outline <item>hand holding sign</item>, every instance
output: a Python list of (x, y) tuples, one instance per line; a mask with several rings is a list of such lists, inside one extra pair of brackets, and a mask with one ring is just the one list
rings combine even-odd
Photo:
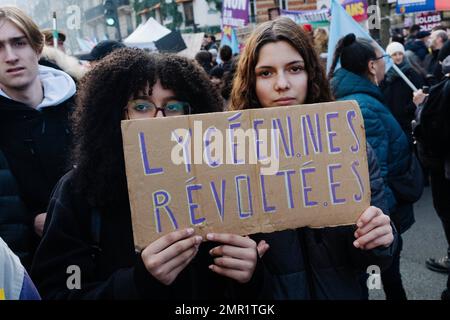
[(242, 283), (247, 283), (251, 278), (256, 266), (258, 252), (256, 243), (248, 237), (240, 236), (235, 234), (215, 233), (210, 233), (206, 235), (208, 240), (219, 242), (225, 244), (216, 247), (210, 250), (210, 255), (218, 257), (214, 259), (214, 264), (209, 266), (211, 270), (219, 274), (230, 278)]
[(390, 217), (384, 214), (381, 209), (372, 206), (367, 208), (357, 221), (357, 229), (354, 235), (357, 240), (353, 243), (355, 247), (364, 250), (369, 250), (381, 246), (388, 247), (393, 241), (393, 231), (390, 222)]
[(194, 230), (191, 228), (183, 230), (177, 231), (169, 233), (154, 241), (143, 250), (141, 256), (145, 266), (149, 273), (159, 281), (166, 285), (170, 285), (176, 278), (181, 271), (190, 263), (197, 253), (200, 244), (203, 239), (199, 236), (194, 236)]

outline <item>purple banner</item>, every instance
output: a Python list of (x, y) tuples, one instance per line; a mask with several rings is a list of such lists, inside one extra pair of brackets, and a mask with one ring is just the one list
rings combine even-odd
[(222, 27), (229, 26), (238, 28), (246, 26), (248, 24), (249, 8), (249, 0), (223, 0), (222, 21)]

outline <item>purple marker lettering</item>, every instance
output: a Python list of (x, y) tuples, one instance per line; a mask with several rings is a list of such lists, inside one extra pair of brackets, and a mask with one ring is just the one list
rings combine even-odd
[[(250, 182), (249, 177), (245, 175), (240, 175), (242, 176), (236, 176), (235, 179), (236, 190), (237, 198), (237, 202), (239, 214), (239, 219), (244, 219), (249, 217), (253, 214), (252, 205), (252, 197), (250, 187)], [(244, 211), (242, 207), (242, 197), (240, 189), (240, 181), (246, 181), (247, 186), (248, 196), (249, 209), (248, 211)]]
[(267, 156), (263, 155), (261, 155), (260, 150), (260, 145), (262, 145), (264, 144), (264, 140), (260, 140), (259, 137), (259, 133), (258, 126), (264, 123), (264, 120), (260, 119), (257, 119), (253, 120), (253, 127), (255, 131), (256, 135), (256, 146), (257, 160), (259, 161), (267, 159)]
[(161, 219), (160, 214), (161, 216), (160, 208), (164, 207), (164, 208), (168, 215), (171, 221), (173, 227), (176, 231), (178, 229), (178, 225), (173, 213), (169, 207), (168, 204), (170, 201), (170, 195), (167, 191), (161, 190), (160, 190), (153, 193), (153, 201), (154, 213), (157, 231), (158, 233), (162, 232), (161, 221)]
[[(274, 129), (278, 129), (280, 133), (280, 136), (282, 141), (285, 154), (288, 158), (293, 156), (293, 150), (290, 150), (286, 136), (284, 130), (282, 126), (281, 121), (279, 118), (273, 118), (272, 121), (272, 125)], [(289, 145), (292, 145), (292, 142), (290, 141)]]
[(332, 131), (331, 124), (331, 119), (340, 117), (338, 112), (333, 112), (331, 113), (327, 113), (326, 116), (326, 127), (328, 139), (327, 138), (328, 145), (328, 149), (330, 154), (336, 154), (341, 152), (341, 150), (339, 147), (335, 147), (333, 144), (333, 140), (336, 135), (337, 135), (335, 131)]
[(329, 186), (330, 198), (332, 202), (332, 204), (341, 204), (346, 202), (345, 199), (341, 198), (337, 198), (336, 191), (336, 190), (341, 184), (340, 182), (336, 182), (334, 179), (334, 175), (333, 174), (334, 170), (338, 169), (342, 167), (341, 164), (331, 164), (327, 166), (328, 170), (328, 176)]
[(211, 167), (217, 167), (221, 165), (220, 160), (221, 159), (217, 160), (212, 159), (212, 154), (210, 146), (212, 142), (211, 137), (212, 132), (214, 132), (218, 130), (214, 127), (209, 127), (206, 132), (205, 135), (205, 139), (204, 143), (205, 147), (204, 152), (206, 160), (206, 163)]
[(275, 206), (268, 206), (267, 203), (265, 190), (265, 186), (264, 179), (265, 179), (264, 175), (260, 175), (261, 186), (263, 207), (264, 212), (268, 213), (273, 212), (277, 209), (276, 208)]
[(309, 156), (309, 149), (308, 145), (309, 145), (308, 141), (311, 141), (315, 154), (321, 153), (323, 149), (322, 146), (322, 140), (321, 133), (320, 122), (318, 114), (315, 114), (315, 129), (312, 124), (310, 115), (306, 115), (302, 116), (303, 141), (304, 149), (304, 154)]
[(202, 189), (202, 185), (200, 184), (192, 184), (194, 185), (190, 185), (186, 186), (187, 197), (188, 201), (190, 218), (191, 224), (194, 225), (200, 224), (206, 220), (206, 218), (205, 217), (196, 219), (195, 215), (195, 211), (198, 207), (198, 204), (193, 202), (192, 192), (196, 190), (198, 190)]
[(232, 148), (233, 164), (240, 164), (244, 163), (244, 160), (240, 159), (237, 159), (237, 150), (238, 144), (233, 141), (235, 141), (235, 137), (234, 130), (237, 128), (241, 127), (241, 124), (239, 123), (233, 123), (229, 125), (230, 135), (231, 144)]
[(301, 185), (303, 192), (303, 199), (304, 207), (312, 207), (317, 205), (317, 201), (310, 200), (307, 195), (312, 191), (312, 187), (308, 186), (306, 180), (306, 175), (312, 173), (316, 171), (315, 167), (310, 167), (308, 168), (304, 168), (300, 169), (301, 177)]
[(143, 164), (144, 170), (144, 174), (147, 175), (161, 174), (165, 172), (164, 171), (163, 168), (151, 168), (150, 165), (148, 158), (147, 149), (145, 141), (145, 137), (143, 132), (139, 132), (139, 139), (140, 145), (141, 157)]
[(356, 118), (356, 112), (353, 110), (349, 110), (347, 113), (347, 123), (352, 134), (352, 135), (356, 142), (356, 146), (351, 146), (350, 148), (351, 152), (356, 153), (359, 151), (360, 147), (360, 142), (355, 130), (352, 119), (355, 118)]
[(211, 190), (213, 194), (215, 201), (216, 206), (220, 217), (223, 222), (224, 220), (224, 208), (225, 200), (226, 181), (224, 178), (222, 181), (221, 194), (221, 198), (219, 198), (214, 182), (210, 182)]
[(361, 179), (360, 175), (357, 170), (356, 167), (359, 166), (359, 162), (356, 160), (352, 162), (351, 166), (352, 172), (355, 176), (357, 180), (360, 191), (360, 194), (355, 194), (353, 197), (356, 202), (360, 202), (362, 199), (364, 192), (364, 186)]
[(295, 172), (295, 170), (285, 170), (277, 173), (277, 176), (284, 176), (285, 178), (285, 188), (286, 190), (288, 207), (293, 210), (294, 206), (293, 196), (292, 192), (291, 179), (290, 175), (294, 174)]

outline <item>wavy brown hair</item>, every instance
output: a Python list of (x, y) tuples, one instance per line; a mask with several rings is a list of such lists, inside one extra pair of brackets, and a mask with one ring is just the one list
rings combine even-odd
[(331, 101), (332, 97), (328, 81), (326, 77), (325, 72), (314, 49), (309, 37), (303, 30), (290, 19), (285, 17), (280, 17), (275, 20), (266, 22), (259, 25), (252, 33), (247, 40), (245, 45), (244, 50), (240, 56), (236, 74), (234, 78), (231, 96), (231, 109), (237, 110), (261, 107), (256, 94), (256, 77), (255, 70), (259, 57), (259, 53), (262, 47), (266, 44), (281, 41), (285, 41), (294, 47), (303, 58), (305, 63), (305, 67), (308, 77), (308, 94), (307, 92), (305, 103), (315, 103)]
[(219, 110), (222, 103), (219, 95), (215, 92), (209, 79), (200, 66), (188, 59), (172, 55), (151, 55), (141, 50), (126, 48), (116, 50), (98, 63), (81, 79), (77, 101), (77, 107), (72, 117), (72, 121), (75, 138), (75, 142), (72, 153), (72, 160), (76, 167), (74, 171), (75, 190), (85, 195), (90, 206), (112, 208), (125, 203), (128, 199), (128, 195), (122, 142), (121, 121), (124, 117), (124, 110), (129, 100), (148, 87), (152, 88), (158, 78), (163, 88), (172, 90), (179, 99), (190, 104), (192, 113), (205, 113)]

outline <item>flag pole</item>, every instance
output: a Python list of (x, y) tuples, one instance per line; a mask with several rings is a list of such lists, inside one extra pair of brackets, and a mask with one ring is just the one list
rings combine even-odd
[(394, 69), (398, 74), (406, 83), (414, 92), (419, 90), (417, 88), (417, 87), (412, 83), (400, 69), (400, 68), (397, 67), (395, 63), (393, 63), (392, 66)]
[(56, 11), (54, 11), (53, 14), (53, 44), (54, 48), (58, 48), (58, 35), (57, 26)]

